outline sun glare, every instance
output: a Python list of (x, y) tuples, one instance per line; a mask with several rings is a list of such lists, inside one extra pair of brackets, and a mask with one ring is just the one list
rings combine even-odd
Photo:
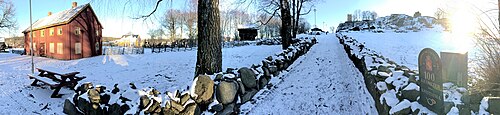
[(458, 3), (457, 7), (450, 12), (448, 20), (450, 29), (449, 28), (450, 32), (445, 34), (445, 39), (446, 43), (450, 43), (447, 45), (452, 45), (454, 49), (450, 49), (450, 50), (454, 50), (458, 52), (467, 52), (471, 50), (474, 46), (473, 40), (473, 36), (477, 31), (478, 33), (478, 24), (476, 19), (476, 15), (473, 14), (473, 12), (466, 10), (468, 9), (466, 5), (462, 3)]

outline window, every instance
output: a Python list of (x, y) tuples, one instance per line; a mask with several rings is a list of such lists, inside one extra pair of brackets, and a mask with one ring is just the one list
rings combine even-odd
[(54, 28), (50, 28), (49, 31), (49, 36), (53, 36), (54, 34)]
[(62, 32), (62, 28), (58, 28), (58, 35), (62, 35), (63, 31)]
[(41, 30), (40, 35), (42, 37), (44, 37), (44, 30)]
[(57, 43), (57, 54), (63, 54), (63, 43)]
[(75, 54), (81, 54), (81, 43), (75, 43)]
[[(36, 37), (36, 31), (33, 31), (32, 35), (34, 36), (32, 37)], [(30, 35), (31, 37), (31, 34)]]
[(49, 46), (49, 51), (50, 53), (54, 53), (54, 43), (50, 43)]
[(80, 27), (76, 27), (75, 31), (75, 35), (80, 35), (81, 34), (81, 30)]
[(96, 36), (99, 36), (99, 30), (96, 30)]
[(95, 47), (96, 52), (98, 52), (100, 47), (99, 46), (99, 42), (96, 42)]

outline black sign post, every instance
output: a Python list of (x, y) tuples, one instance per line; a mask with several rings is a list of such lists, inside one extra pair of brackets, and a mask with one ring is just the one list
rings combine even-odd
[(418, 64), (420, 83), (420, 94), (419, 103), (426, 107), (432, 111), (440, 115), (443, 114), (444, 109), (443, 106), (443, 99), (444, 101), (443, 94), (443, 90), (442, 83), (443, 85), (442, 74), (442, 69), (441, 60), (438, 54), (433, 50), (429, 48), (424, 48), (420, 53), (418, 59)]

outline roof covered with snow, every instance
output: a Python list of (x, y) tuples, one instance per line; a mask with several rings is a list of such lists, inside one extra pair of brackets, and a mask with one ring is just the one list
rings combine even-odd
[[(36, 30), (54, 26), (68, 23), (72, 20), (84, 9), (90, 6), (90, 4), (85, 4), (76, 7), (65, 10), (51, 15), (40, 19), (33, 23), (33, 30)], [(29, 27), (22, 32), (25, 32), (30, 31), (30, 27)]]
[(247, 24), (243, 25), (238, 25), (238, 29), (258, 29), (258, 26), (254, 24)]

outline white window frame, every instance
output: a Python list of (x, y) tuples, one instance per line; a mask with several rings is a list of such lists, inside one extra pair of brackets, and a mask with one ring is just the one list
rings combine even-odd
[(49, 31), (49, 36), (53, 36), (55, 34), (54, 29), (55, 28), (50, 28)]
[(49, 51), (50, 53), (54, 53), (55, 52), (54, 48), (54, 46), (55, 48), (54, 43), (49, 43)]
[(58, 28), (58, 35), (62, 35), (63, 33), (63, 32), (62, 28)]
[(64, 47), (63, 43), (57, 43), (57, 54), (64, 54)]
[(81, 46), (82, 46), (80, 42), (76, 42), (78, 43), (75, 43), (75, 54), (81, 54), (81, 48), (82, 50)]

